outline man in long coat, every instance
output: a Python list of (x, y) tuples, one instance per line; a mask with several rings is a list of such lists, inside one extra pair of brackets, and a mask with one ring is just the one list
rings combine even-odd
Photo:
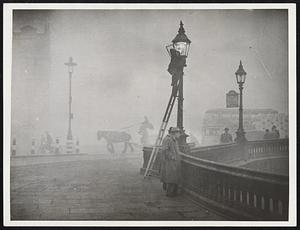
[(160, 178), (163, 185), (163, 189), (166, 190), (166, 195), (172, 197), (177, 195), (178, 188), (181, 184), (181, 160), (180, 153), (178, 145), (177, 140), (180, 136), (180, 130), (176, 127), (171, 127), (169, 130), (169, 134), (165, 137), (162, 144), (161, 159)]

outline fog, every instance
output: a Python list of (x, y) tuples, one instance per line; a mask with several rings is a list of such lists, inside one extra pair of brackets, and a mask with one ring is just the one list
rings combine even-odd
[[(96, 130), (117, 130), (133, 125), (127, 130), (137, 140), (138, 123), (143, 121), (145, 114), (156, 128), (150, 134), (156, 133), (162, 119), (171, 91), (171, 77), (167, 71), (170, 59), (165, 48), (177, 34), (180, 20), (183, 21), (186, 33), (192, 42), (187, 60), (187, 66), (184, 70), (184, 126), (187, 133), (192, 133), (199, 137), (205, 110), (213, 108), (225, 108), (225, 95), (230, 90), (238, 90), (234, 75), (241, 59), (247, 75), (244, 91), (244, 108), (271, 108), (284, 113), (288, 112), (288, 46), (287, 10), (80, 10), (26, 11), (16, 10), (13, 19), (13, 31), (19, 31), (24, 25), (30, 25), (43, 32), (45, 23), (49, 23), (50, 35), (49, 43), (50, 69), (49, 77), (40, 76), (40, 81), (48, 81), (47, 96), (41, 103), (49, 104), (47, 111), (36, 111), (33, 129), (37, 137), (47, 130), (54, 136), (66, 137), (68, 125), (68, 70), (64, 64), (72, 56), (77, 65), (74, 69), (72, 81), (72, 111), (74, 115), (72, 122), (73, 135), (80, 139), (82, 144), (96, 144)], [(170, 121), (170, 126), (176, 126), (176, 106)], [(17, 93), (12, 93), (12, 103), (17, 109), (20, 102), (16, 100)], [(17, 112), (12, 114), (12, 122), (17, 122)], [(17, 84), (23, 85), (22, 77)], [(33, 106), (28, 100), (26, 107)], [(12, 85), (16, 84), (12, 76)]]

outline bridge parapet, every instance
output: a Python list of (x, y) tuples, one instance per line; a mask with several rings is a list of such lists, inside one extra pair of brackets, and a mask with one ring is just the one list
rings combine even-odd
[(287, 220), (288, 216), (288, 201), (289, 197), (288, 176), (279, 175), (261, 172), (227, 165), (202, 159), (184, 154), (182, 157), (182, 167), (183, 185), (185, 192), (193, 198), (200, 202), (218, 209), (218, 211), (223, 212), (227, 215), (232, 215), (233, 219), (250, 220)]
[[(288, 220), (288, 211), (289, 191), (288, 176), (262, 172), (250, 169), (238, 167), (228, 164), (237, 161), (247, 161), (252, 159), (270, 155), (282, 155), (288, 157), (288, 139), (276, 139), (278, 140), (254, 141), (247, 142), (245, 145), (230, 144), (192, 148), (188, 154), (182, 155), (182, 166), (183, 186), (186, 193), (187, 194), (198, 201), (214, 207), (228, 215), (232, 214), (233, 219), (252, 220)], [(144, 172), (152, 149), (151, 147), (144, 147), (144, 165), (140, 172)], [(151, 175), (158, 175), (160, 164), (160, 154), (157, 158)]]
[(249, 156), (251, 156), (253, 158), (258, 157), (262, 155), (264, 156), (267, 154), (277, 155), (277, 154), (281, 155), (283, 154), (287, 156), (288, 156), (289, 146), (289, 139), (276, 139), (272, 140), (254, 141), (252, 141), (248, 142), (246, 145), (246, 150)]
[(282, 155), (288, 157), (288, 149), (289, 151), (288, 143), (288, 139), (276, 139), (272, 140), (248, 141), (243, 145), (239, 145), (235, 143), (232, 144), (218, 145), (204, 147), (200, 147), (191, 149), (190, 155), (199, 157), (199, 158), (208, 160), (216, 162), (220, 162), (230, 164), (235, 163), (233, 162), (247, 161), (255, 158), (278, 155)]

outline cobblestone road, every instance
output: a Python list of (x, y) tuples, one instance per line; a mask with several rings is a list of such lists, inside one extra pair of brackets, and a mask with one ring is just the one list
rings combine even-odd
[(11, 219), (14, 220), (224, 220), (224, 218), (198, 205), (184, 197), (171, 198), (165, 197), (158, 179), (154, 178), (144, 180), (139, 173), (139, 169), (142, 163), (141, 155), (132, 156), (128, 157), (119, 155), (117, 156), (106, 156), (92, 156), (78, 157), (61, 162), (50, 161), (50, 163), (33, 164), (13, 166), (11, 169)]

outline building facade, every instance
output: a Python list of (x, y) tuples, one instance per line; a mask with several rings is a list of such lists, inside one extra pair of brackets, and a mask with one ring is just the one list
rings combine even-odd
[(13, 31), (12, 48), (12, 67), (11, 90), (11, 137), (17, 140), (18, 155), (23, 154), (27, 154), (33, 139), (39, 139), (41, 135), (41, 130), (46, 131), (46, 126), (49, 107), (49, 92), (50, 66), (51, 62), (50, 53), (50, 32), (48, 23), (44, 23), (38, 28), (31, 25), (15, 26)]
[[(266, 129), (271, 130), (274, 124), (280, 132), (280, 138), (288, 137), (288, 117), (286, 114), (278, 113), (278, 111), (271, 109), (244, 109), (243, 114), (243, 126), (246, 133), (246, 138), (249, 140), (262, 140)], [(235, 138), (236, 134), (235, 133), (238, 128), (239, 114), (238, 108), (231, 108), (229, 109), (213, 109), (206, 111), (203, 121), (202, 130), (202, 145), (214, 145), (220, 143), (220, 137), (223, 132), (225, 127), (229, 128), (229, 133)]]

